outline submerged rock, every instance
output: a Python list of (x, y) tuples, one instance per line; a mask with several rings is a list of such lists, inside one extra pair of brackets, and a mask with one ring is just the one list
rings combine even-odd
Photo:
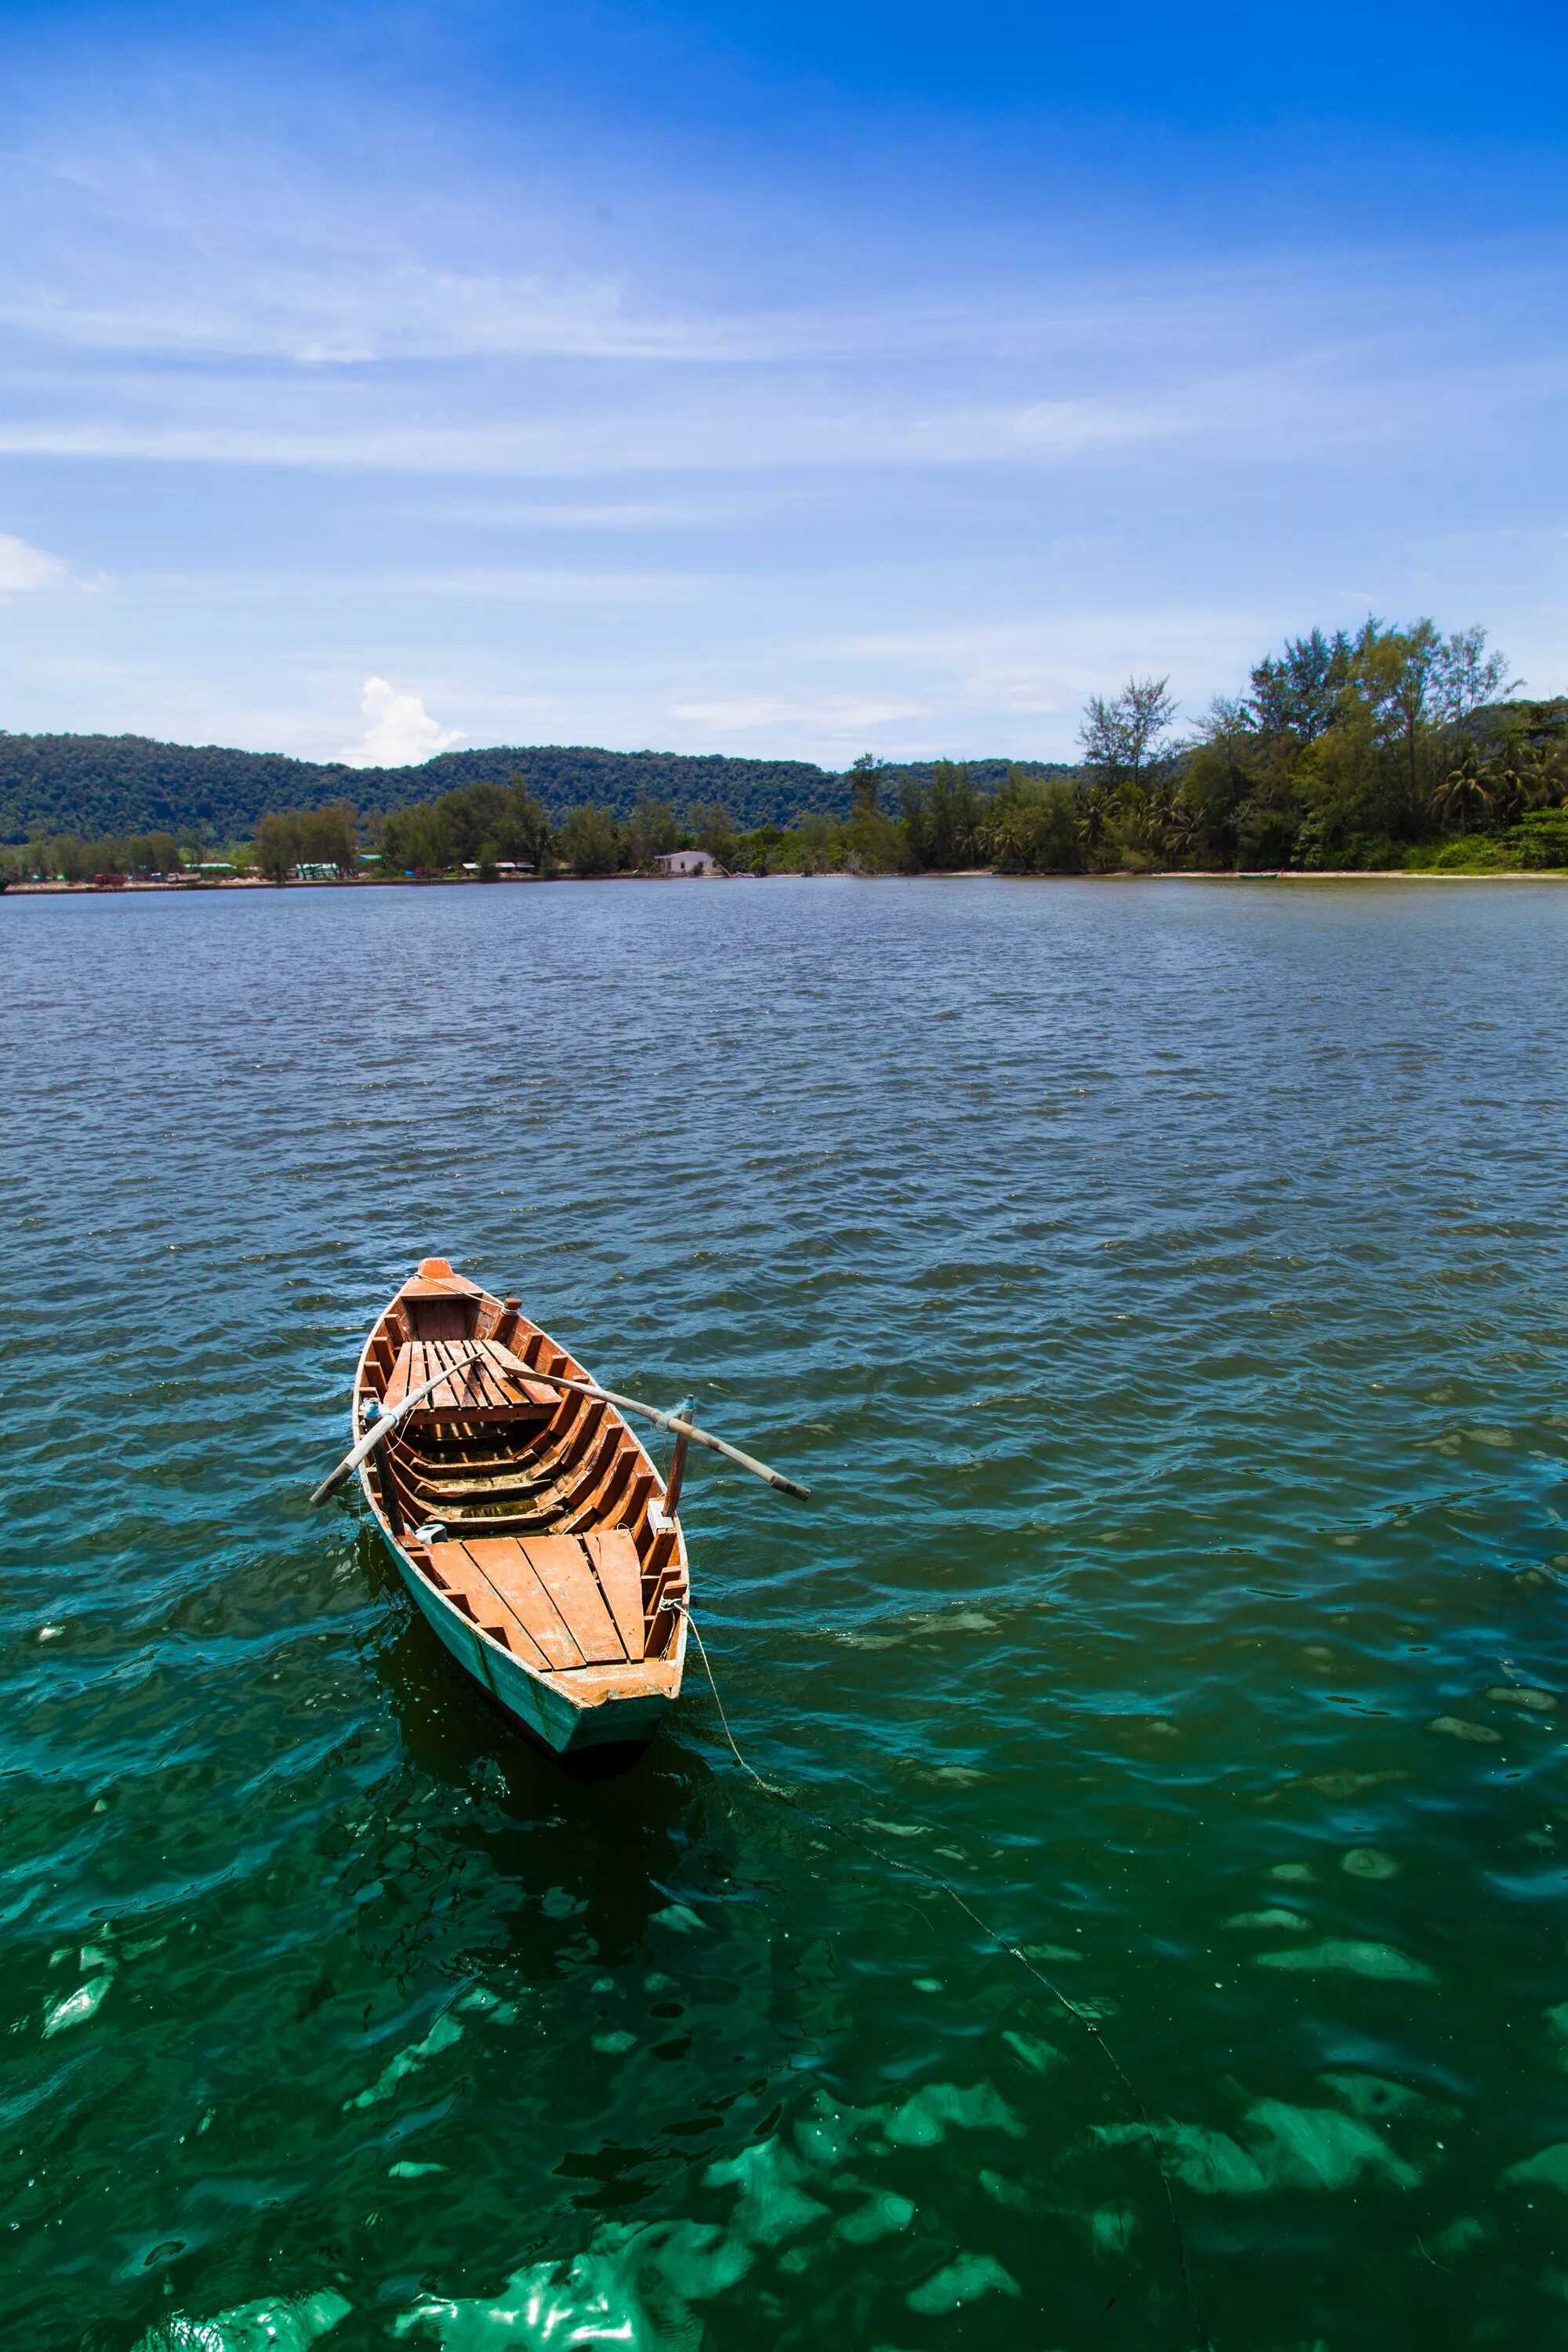
[(688, 1934), (707, 1932), (706, 1924), (696, 1912), (684, 1903), (676, 1901), (651, 1915), (651, 1924), (662, 1926), (676, 1932)]
[(1348, 1851), (1342, 1856), (1340, 1867), (1347, 1874), (1363, 1879), (1376, 1881), (1388, 1879), (1399, 1874), (1402, 1866), (1394, 1858), (1382, 1850), (1370, 1847), (1357, 1847)]
[[(1197, 2194), (1248, 2196), (1264, 2194), (1274, 2184), (1257, 2158), (1227, 2134), (1201, 2126), (1169, 2120), (1154, 2125), (1155, 2135), (1175, 2178)], [(1093, 2126), (1094, 2137), (1103, 2147), (1146, 2146), (1148, 2136), (1142, 2123)]]
[(826, 2092), (819, 2090), (809, 2112), (794, 2124), (793, 2135), (796, 2150), (808, 2162), (828, 2171), (847, 2160), (859, 2137), (869, 2128), (879, 2132), (888, 2110), (880, 2105), (859, 2108), (832, 2101)]
[(1397, 2156), (1364, 2120), (1332, 2110), (1300, 2108), (1281, 2101), (1265, 2099), (1249, 2109), (1245, 2122), (1249, 2134), (1279, 2185), (1327, 2189), (1347, 2188), (1366, 2173), (1401, 2189), (1414, 2188), (1422, 2179), (1422, 2168)]
[(516, 2005), (482, 1987), (477, 1987), (454, 2004), (458, 2009), (488, 2016), (493, 2022), (503, 2025), (514, 2022), (518, 2014)]
[(1039, 2037), (1028, 2035), (1015, 2030), (1005, 2030), (1001, 2037), (1031, 2072), (1042, 2074), (1066, 2063), (1064, 2055), (1056, 2046)]
[(139, 2340), (134, 2352), (303, 2352), (349, 2314), (353, 2306), (333, 2290), (323, 2289), (297, 2299), (263, 2298), (201, 2320), (178, 2315), (158, 2324)]
[(1338, 1801), (1342, 1801), (1377, 1786), (1407, 1779), (1409, 1774), (1400, 1769), (1361, 1771), (1346, 1769), (1308, 1777), (1303, 1783)]
[(978, 2175), (979, 2186), (994, 2202), (1007, 2209), (1021, 2211), (1029, 2211), (1033, 2202), (1027, 2191), (1012, 2180), (992, 2169), (983, 2168)]
[(1317, 2079), (1322, 2085), (1342, 2100), (1355, 2115), (1367, 2117), (1392, 2116), (1426, 2107), (1426, 2101), (1404, 2084), (1365, 2073), (1331, 2072), (1320, 2074)]
[(838, 2224), (838, 2234), (851, 2244), (863, 2245), (906, 2230), (917, 2209), (911, 2201), (891, 2190), (874, 2191), (866, 2203), (844, 2218)]
[(968, 2130), (996, 2129), (1015, 2137), (1025, 2137), (1026, 2127), (997, 2093), (984, 2082), (967, 2089), (950, 2084), (938, 2083), (922, 2087), (891, 2116), (886, 2126), (886, 2137), (897, 2146), (925, 2147), (939, 2143), (951, 2126)]
[(1120, 2258), (1130, 2252), (1137, 2226), (1137, 2215), (1131, 2207), (1112, 2205), (1095, 2210), (1089, 2217), (1089, 2233), (1091, 2249), (1096, 2255), (1104, 2258)]
[(1500, 2176), (1500, 2181), (1510, 2185), (1549, 2187), (1568, 2197), (1568, 2142), (1554, 2144), (1508, 2168)]
[(393, 2336), (437, 2345), (442, 2352), (561, 2352), (601, 2345), (626, 2352), (699, 2352), (702, 2326), (689, 2305), (737, 2284), (752, 2263), (752, 2250), (712, 2223), (604, 2224), (589, 2250), (568, 2261), (537, 2263), (520, 2269), (495, 2299), (424, 2297), (393, 2321)]
[(994, 2291), (1016, 2297), (1021, 2293), (1017, 2283), (993, 2256), (961, 2252), (951, 2262), (905, 2297), (910, 2309), (924, 2315), (945, 2315)]
[(642, 2263), (654, 2269), (677, 2294), (689, 2302), (706, 2300), (737, 2284), (751, 2267), (753, 2256), (750, 2247), (715, 2224), (677, 2221), (647, 2226), (630, 2225), (608, 2234), (624, 2235), (626, 2245)]
[(1330, 1939), (1316, 1945), (1253, 1955), (1257, 1966), (1306, 1972), (1340, 1972), (1384, 1980), (1428, 1983), (1436, 1981), (1435, 1970), (1392, 1947), (1374, 1942), (1348, 1939)]
[(112, 1982), (112, 1972), (109, 1971), (94, 1978), (72, 1993), (52, 2005), (46, 2014), (43, 2031), (45, 2039), (90, 2020), (103, 2001)]
[[(1279, 2100), (1258, 2100), (1242, 2119), (1240, 2137), (1206, 2126), (1167, 2120), (1153, 2127), (1176, 2179), (1198, 2194), (1254, 2196), (1286, 2188), (1329, 2191), (1349, 2188), (1366, 2176), (1401, 2189), (1414, 2188), (1422, 2178), (1421, 2168), (1396, 2155), (1367, 2122), (1337, 2110), (1298, 2107)], [(1141, 2124), (1095, 2126), (1095, 2137), (1102, 2145), (1121, 2146), (1144, 2142), (1146, 2135)]]
[(1496, 2224), (1483, 2218), (1461, 2215), (1431, 2241), (1431, 2251), (1438, 2256), (1451, 2257), (1471, 2251), (1478, 2246), (1490, 2242), (1497, 2234)]
[(465, 2030), (461, 2022), (448, 2012), (438, 2018), (424, 2038), (393, 2056), (374, 2084), (343, 2105), (363, 2108), (387, 2098), (398, 2082), (423, 2065), (429, 2059), (461, 2040)]
[(824, 2214), (827, 2209), (798, 2186), (804, 2172), (778, 2138), (754, 2144), (734, 2158), (710, 2164), (703, 2178), (709, 2186), (737, 2186), (742, 2193), (731, 2221), (735, 2232), (751, 2245), (778, 2244)]

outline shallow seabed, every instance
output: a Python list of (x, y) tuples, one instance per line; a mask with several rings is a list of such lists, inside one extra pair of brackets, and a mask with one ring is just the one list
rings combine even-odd
[[(1568, 1259), (1568, 893), (969, 881), (585, 887), (0, 902), (7, 1199), (1, 2200), (6, 2343), (30, 2347), (630, 2347), (632, 2352), (1192, 2347), (1197, 2340), (1149, 2146), (1094, 2040), (942, 1895), (911, 1892), (899, 1858), (943, 1873), (1097, 2021), (1161, 2130), (1200, 2306), (1219, 2352), (1544, 2345), (1568, 2338), (1568, 1962), (1563, 1908)], [(673, 1402), (814, 1484), (809, 1509), (699, 1463), (686, 1505), (699, 1611), (735, 1730), (754, 1761), (892, 1857), (873, 1863), (763, 1798), (734, 1768), (697, 1673), (674, 1726), (626, 1779), (576, 1785), (519, 1743), (425, 1632), (350, 1503), (312, 1515), (304, 1497), (343, 1445), (350, 1371), (370, 1317), (422, 1253), (507, 1288), (617, 1386)]]

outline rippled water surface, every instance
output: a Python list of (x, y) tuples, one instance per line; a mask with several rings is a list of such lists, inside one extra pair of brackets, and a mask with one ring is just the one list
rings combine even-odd
[[(6, 2342), (26, 2347), (627, 2347), (629, 2352), (1195, 2346), (1157, 2166), (1092, 2021), (1160, 2133), (1201, 2315), (1220, 2352), (1333, 2352), (1560, 2343), (1568, 2336), (1568, 1970), (1565, 1790), (1568, 889), (1514, 887), (1052, 885), (972, 880), (241, 894), (0, 903), (6, 1112), (0, 2210)], [(808, 1509), (700, 1463), (685, 1504), (700, 1619), (738, 1740), (761, 1770), (871, 1843), (875, 1858), (768, 1799), (736, 1769), (697, 1671), (673, 1726), (626, 1779), (574, 1783), (520, 1743), (425, 1631), (350, 1502), (312, 1515), (305, 1495), (342, 1448), (351, 1366), (374, 1310), (426, 1252), (506, 1289), (617, 1386), (674, 1402), (814, 1484)], [(1069, 1999), (1070, 2011), (901, 1861), (945, 1876)]]

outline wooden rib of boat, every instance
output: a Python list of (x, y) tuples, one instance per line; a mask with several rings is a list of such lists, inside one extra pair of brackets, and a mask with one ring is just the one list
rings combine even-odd
[(518, 1309), (455, 1272), (445, 1258), (427, 1258), (388, 1304), (369, 1335), (356, 1373), (353, 1402), (355, 1436), (434, 1380), (429, 1394), (400, 1413), (389, 1437), (357, 1465), (362, 1489), (416, 1607), (457, 1660), (526, 1732), (559, 1755), (646, 1745), (679, 1696), (685, 1654), (689, 1568), (679, 1519), (664, 1516), (665, 1480), (621, 1413), (609, 1400), (552, 1385), (541, 1374), (595, 1385), (578, 1362)]

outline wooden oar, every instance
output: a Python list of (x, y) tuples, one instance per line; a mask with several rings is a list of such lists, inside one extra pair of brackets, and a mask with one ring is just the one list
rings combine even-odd
[(678, 1413), (667, 1413), (644, 1402), (597, 1385), (536, 1370), (530, 1365), (524, 1373), (528, 1381), (543, 1382), (607, 1401), (623, 1410), (637, 1412), (675, 1434), (679, 1440), (714, 1451), (772, 1486), (802, 1500), (810, 1500), (811, 1490), (697, 1426)]
[(406, 1394), (397, 1406), (383, 1412), (329, 1476), (310, 1494), (311, 1506), (320, 1506), (342, 1486), (370, 1454), (384, 1442), (403, 1415), (442, 1385), (458, 1380), (470, 1364), (484, 1360), (482, 1349), (457, 1365), (449, 1366)]
[[(809, 1500), (811, 1490), (676, 1414), (668, 1413), (641, 1402), (597, 1385), (524, 1366), (519, 1377), (609, 1402), (623, 1411), (636, 1412), (675, 1434), (681, 1444), (695, 1444), (730, 1460), (771, 1486), (803, 1500)], [(310, 1497), (313, 1506), (326, 1501), (388, 1436), (401, 1417), (436, 1389), (462, 1375), (465, 1364), (449, 1367), (409, 1393), (391, 1412), (385, 1412)], [(468, 1362), (484, 1361), (483, 1350), (477, 1350)]]

